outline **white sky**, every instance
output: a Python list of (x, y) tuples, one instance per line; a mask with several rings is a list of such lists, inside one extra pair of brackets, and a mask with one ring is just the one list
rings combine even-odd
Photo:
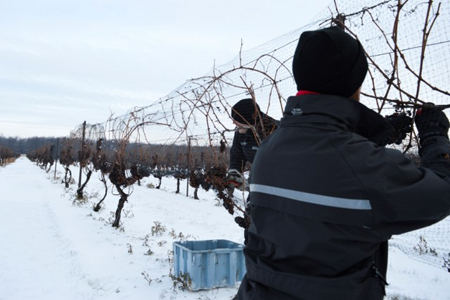
[(210, 1), (198, 0), (121, 0), (27, 0), (0, 0), (0, 134), (7, 136), (29, 137), (36, 136), (68, 136), (71, 131), (85, 120), (89, 123), (105, 122), (111, 114), (120, 115), (132, 107), (149, 105), (159, 98), (165, 96), (189, 79), (204, 75), (215, 65), (221, 65), (233, 59), (239, 52), (242, 40), (245, 51), (307, 24), (329, 4), (330, 0), (245, 0)]

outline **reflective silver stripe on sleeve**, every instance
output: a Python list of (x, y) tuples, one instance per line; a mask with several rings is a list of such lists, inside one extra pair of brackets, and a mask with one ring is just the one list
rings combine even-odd
[(357, 199), (353, 199), (333, 197), (314, 194), (308, 193), (287, 189), (258, 184), (250, 184), (250, 191), (255, 192), (278, 196), (302, 202), (320, 205), (325, 206), (341, 208), (345, 209), (362, 210), (372, 210), (371, 205), (369, 200)]

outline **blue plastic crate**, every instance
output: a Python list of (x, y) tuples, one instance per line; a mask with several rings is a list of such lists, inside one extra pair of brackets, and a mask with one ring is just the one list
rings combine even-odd
[(221, 287), (230, 287), (235, 286), (237, 282), (241, 281), (246, 271), (243, 250), (243, 245), (226, 240), (205, 240), (201, 241), (193, 241), (173, 242), (174, 262), (174, 275), (189, 274), (191, 281), (191, 291)]

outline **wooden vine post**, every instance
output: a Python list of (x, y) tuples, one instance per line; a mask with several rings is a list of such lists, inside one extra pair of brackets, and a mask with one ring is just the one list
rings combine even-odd
[[(80, 151), (84, 151), (85, 139), (85, 133), (86, 125), (86, 121), (83, 122), (82, 133), (81, 147)], [(82, 165), (80, 160), (79, 178), (78, 184), (78, 188), (82, 187), (81, 186), (82, 176)]]

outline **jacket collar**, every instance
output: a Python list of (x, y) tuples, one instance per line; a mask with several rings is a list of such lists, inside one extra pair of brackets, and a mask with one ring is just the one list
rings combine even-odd
[(373, 111), (357, 101), (347, 98), (338, 96), (321, 94), (305, 94), (288, 98), (285, 109), (284, 116), (281, 121), (280, 127), (291, 126), (298, 124), (318, 126), (331, 127), (356, 133), (376, 142), (385, 137), (393, 134), (394, 130), (385, 120), (381, 115)]

